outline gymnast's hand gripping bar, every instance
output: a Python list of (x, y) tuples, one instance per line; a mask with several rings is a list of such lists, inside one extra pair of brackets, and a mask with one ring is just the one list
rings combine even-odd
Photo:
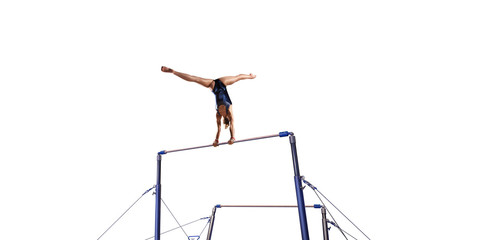
[[(270, 135), (258, 137), (251, 138), (239, 140), (236, 140), (235, 143), (251, 141), (269, 138), (278, 137), (285, 137), (294, 134), (291, 132), (285, 131), (277, 134)], [(184, 151), (203, 148), (209, 147), (213, 147), (212, 143), (208, 145), (205, 145), (193, 147), (177, 149), (173, 150), (165, 150), (161, 151), (157, 154), (162, 155), (169, 153)], [(219, 146), (222, 145), (228, 144), (228, 142), (223, 142), (218, 144)]]

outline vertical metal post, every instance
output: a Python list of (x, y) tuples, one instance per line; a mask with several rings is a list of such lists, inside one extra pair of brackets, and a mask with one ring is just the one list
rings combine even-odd
[(215, 206), (212, 211), (212, 214), (210, 218), (210, 225), (208, 231), (206, 240), (211, 240), (212, 232), (213, 234), (213, 229), (215, 218), (215, 217), (217, 206)]
[(329, 236), (327, 222), (326, 214), (326, 210), (325, 206), (322, 206), (321, 211), (322, 215), (322, 219), (323, 235), (323, 239), (325, 240), (329, 240)]
[(158, 153), (157, 158), (157, 171), (156, 190), (156, 201), (155, 220), (155, 240), (160, 240), (160, 229), (161, 209), (161, 155), (162, 154)]
[(289, 137), (291, 146), (292, 155), (294, 170), (294, 177), (296, 190), (297, 202), (299, 214), (300, 223), (302, 238), (302, 240), (309, 240), (309, 236), (308, 229), (306, 214), (304, 199), (303, 190), (302, 188), (301, 177), (299, 169), (298, 159), (296, 147), (296, 141), (295, 137), (292, 132)]

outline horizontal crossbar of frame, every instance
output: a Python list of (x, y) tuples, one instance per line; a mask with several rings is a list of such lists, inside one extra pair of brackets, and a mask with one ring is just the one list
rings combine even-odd
[[(249, 138), (240, 140), (236, 140), (235, 143), (237, 143), (251, 141), (269, 138), (278, 137), (285, 137), (291, 135), (293, 135), (293, 133), (286, 131), (276, 134), (258, 137)], [(192, 147), (178, 149), (170, 150), (164, 150), (159, 152), (158, 154), (163, 155), (169, 153), (184, 151), (198, 149), (202, 148), (213, 147), (213, 144), (208, 144), (210, 145), (204, 145)], [(228, 144), (228, 142), (223, 142), (218, 144), (219, 146), (222, 145)]]
[[(258, 208), (296, 208), (299, 206), (295, 205), (222, 205), (220, 204), (215, 206), (217, 208)], [(323, 207), (319, 204), (315, 204), (313, 205), (307, 205), (304, 207), (309, 208), (319, 208)]]

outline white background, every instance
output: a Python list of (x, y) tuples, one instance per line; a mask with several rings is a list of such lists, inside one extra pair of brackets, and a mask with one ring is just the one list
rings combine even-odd
[[(214, 97), (208, 90), (160, 71), (162, 64), (183, 72), (209, 78), (246, 73), (258, 74), (256, 79), (239, 82), (229, 88), (235, 110), (237, 139), (267, 135), (287, 130), (296, 133), (301, 174), (315, 185), (372, 239), (478, 239), (478, 161), (480, 157), (479, 68), (480, 60), (479, 5), (477, 1), (185, 1), (7, 1), (0, 2), (0, 192), (0, 239), (97, 239), (123, 211), (156, 182), (156, 153), (161, 150), (208, 144), (212, 142), (215, 134)], [(214, 204), (296, 204), (289, 144), (285, 137), (166, 155), (163, 160), (163, 198), (180, 222), (184, 223), (208, 216)], [(296, 209), (218, 209), (213, 239), (301, 239)], [(146, 239), (154, 233), (154, 198), (149, 192), (102, 239)], [(311, 239), (321, 239), (320, 211), (307, 209)], [(173, 228), (176, 224), (165, 209), (162, 214), (162, 230)], [(330, 208), (341, 225), (360, 240), (364, 238)], [(191, 235), (199, 234), (204, 225), (204, 220), (184, 229)], [(186, 239), (182, 231), (164, 234), (161, 239)], [(306, 204), (319, 203), (312, 191), (305, 188)], [(344, 239), (333, 227), (330, 239)], [(220, 140), (229, 140), (225, 130)]]

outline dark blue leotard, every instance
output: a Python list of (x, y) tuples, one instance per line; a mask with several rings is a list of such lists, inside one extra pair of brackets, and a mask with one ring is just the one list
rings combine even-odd
[(212, 92), (214, 93), (216, 101), (216, 107), (218, 112), (218, 107), (221, 105), (225, 105), (228, 112), (229, 107), (233, 104), (232, 103), (227, 91), (226, 87), (219, 79), (215, 79), (217, 80), (214, 80), (215, 84)]

